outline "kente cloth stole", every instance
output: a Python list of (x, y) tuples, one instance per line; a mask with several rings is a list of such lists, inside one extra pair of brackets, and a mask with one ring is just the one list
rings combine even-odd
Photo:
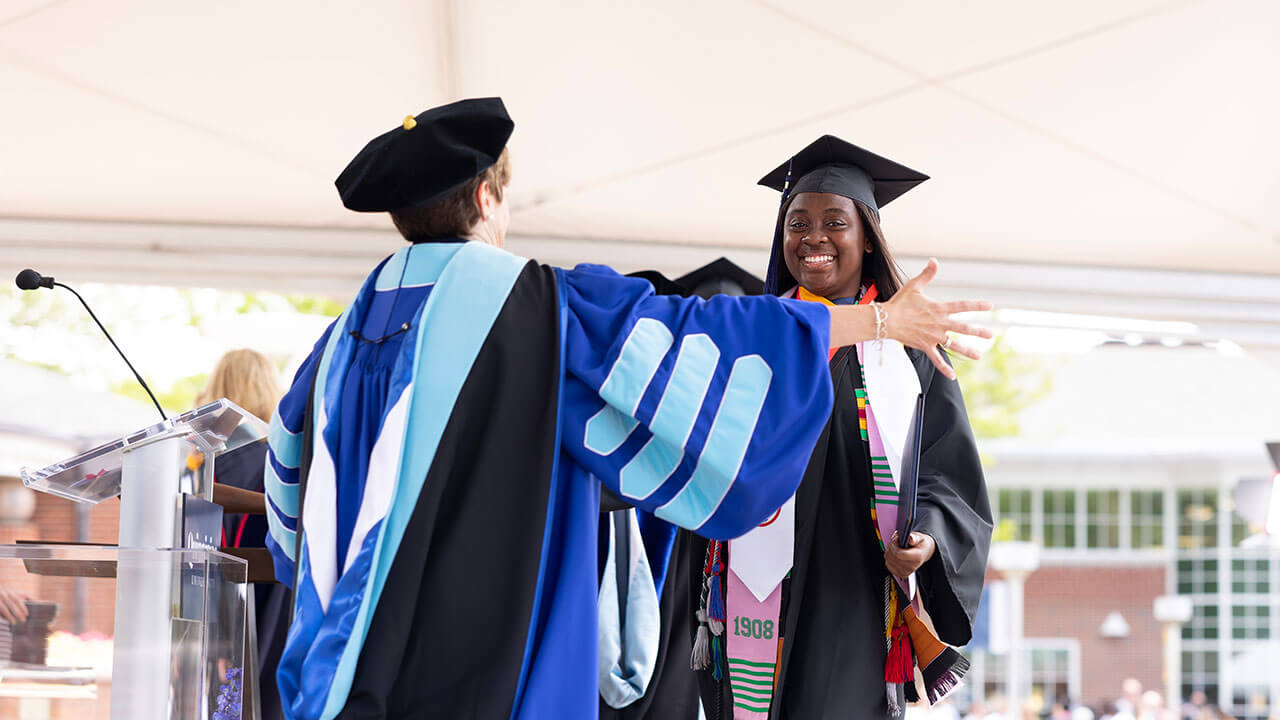
[[(781, 583), (792, 567), (794, 542), (794, 497), (768, 521), (730, 544), (728, 554), (722, 543), (710, 542), (704, 573), (705, 578), (692, 666), (696, 669), (710, 668), (718, 681), (727, 668), (736, 720), (766, 720), (776, 685), (781, 640), (779, 636)], [(881, 548), (897, 527), (901, 458), (915, 397), (920, 391), (918, 375), (901, 345), (889, 340), (860, 343), (857, 348), (864, 388), (856, 391), (860, 433), (871, 459), (873, 498), (870, 510)], [(896, 580), (885, 574), (886, 695), (891, 713), (900, 717), (899, 685), (908, 701), (916, 701), (915, 666), (920, 666), (930, 703), (936, 703), (956, 687), (968, 668), (967, 659), (941, 642), (919, 617), (920, 605), (915, 576)], [(795, 298), (835, 305), (798, 287)], [(862, 293), (858, 304), (867, 304), (878, 296), (874, 284)], [(878, 422), (871, 405), (872, 396), (889, 419)], [(870, 386), (867, 365), (874, 364)]]

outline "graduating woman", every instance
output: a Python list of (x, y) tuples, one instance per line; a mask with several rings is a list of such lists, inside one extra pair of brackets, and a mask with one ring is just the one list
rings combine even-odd
[[(941, 349), (973, 357), (977, 354), (936, 328), (916, 323), (921, 307), (940, 315), (969, 309), (965, 303), (934, 303), (919, 291), (937, 272), (934, 260), (921, 275), (904, 283), (879, 226), (879, 209), (928, 177), (831, 136), (823, 136), (760, 181), (783, 193), (765, 292), (830, 305), (863, 304), (875, 309), (876, 339), (832, 350), (829, 363), (835, 396), (832, 415), (810, 421), (825, 426), (795, 497), (770, 519), (738, 540), (693, 543), (697, 629), (693, 661), (707, 718), (797, 719), (899, 717), (906, 701), (916, 700), (915, 672), (919, 667), (931, 703), (953, 689), (968, 665), (952, 647), (967, 644), (982, 587), (992, 526), (986, 487), (960, 391)], [(903, 548), (896, 539), (898, 509), (910, 508), (910, 498), (898, 491), (917, 396), (925, 396), (914, 528)], [(946, 329), (986, 336), (980, 329), (954, 324)]]

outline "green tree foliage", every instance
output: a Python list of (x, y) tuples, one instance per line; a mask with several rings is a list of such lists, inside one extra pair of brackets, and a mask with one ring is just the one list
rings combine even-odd
[[(973, 361), (953, 355), (958, 379), (962, 388), (972, 428), (979, 439), (988, 439), (1015, 436), (1020, 433), (1018, 418), (1022, 411), (1046, 395), (1051, 389), (1051, 378), (1042, 356), (1019, 354), (1010, 349), (999, 337), (980, 361)], [(1018, 528), (1016, 522), (1008, 518), (999, 519), (993, 531), (993, 542), (1018, 540)], [(995, 460), (983, 454), (982, 463), (990, 467)], [(996, 504), (995, 487), (990, 489), (993, 508)]]
[(978, 362), (954, 355), (957, 375), (962, 388), (970, 420), (976, 436), (983, 439), (1016, 436), (1020, 431), (1018, 416), (1025, 409), (1047, 394), (1052, 388), (1049, 372), (1040, 357), (1015, 353), (1002, 339), (998, 339)]
[[(178, 414), (194, 408), (196, 397), (204, 387), (208, 379), (207, 372), (179, 379), (166, 388), (158, 391), (154, 388), (157, 399), (168, 415)], [(136, 380), (132, 379), (113, 382), (110, 387), (111, 391), (137, 400), (147, 404), (151, 402), (146, 393)]]
[(337, 317), (344, 309), (345, 305), (330, 298), (306, 295), (290, 295), (285, 298), (293, 307), (296, 312), (303, 314), (316, 314), (331, 317)]
[(320, 296), (291, 294), (283, 296), (271, 293), (250, 292), (242, 294), (242, 300), (236, 312), (243, 314), (258, 311), (278, 311), (286, 307), (294, 312), (302, 314), (336, 317), (341, 313), (345, 305), (330, 298)]
[(1019, 539), (1019, 535), (1017, 523), (1011, 519), (1005, 518), (997, 521), (992, 537), (992, 542), (1004, 542), (1015, 541)]

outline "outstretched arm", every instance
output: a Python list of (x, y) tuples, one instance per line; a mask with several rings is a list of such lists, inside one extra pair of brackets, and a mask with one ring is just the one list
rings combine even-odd
[[(965, 343), (948, 340), (948, 332), (982, 338), (993, 337), (989, 329), (965, 323), (950, 317), (956, 313), (990, 310), (993, 304), (985, 301), (936, 302), (922, 292), (938, 273), (938, 262), (932, 258), (924, 271), (909, 281), (881, 308), (885, 316), (883, 336), (924, 352), (943, 375), (951, 379), (955, 378), (954, 370), (942, 358), (939, 346), (973, 359), (979, 359), (982, 354)], [(876, 310), (868, 305), (829, 306), (831, 317), (831, 346), (840, 347), (877, 339)]]

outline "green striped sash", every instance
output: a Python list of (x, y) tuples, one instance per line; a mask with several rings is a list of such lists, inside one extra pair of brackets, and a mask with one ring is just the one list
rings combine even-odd
[(729, 680), (734, 706), (750, 712), (768, 714), (773, 699), (775, 663), (750, 661), (731, 657), (728, 660)]

